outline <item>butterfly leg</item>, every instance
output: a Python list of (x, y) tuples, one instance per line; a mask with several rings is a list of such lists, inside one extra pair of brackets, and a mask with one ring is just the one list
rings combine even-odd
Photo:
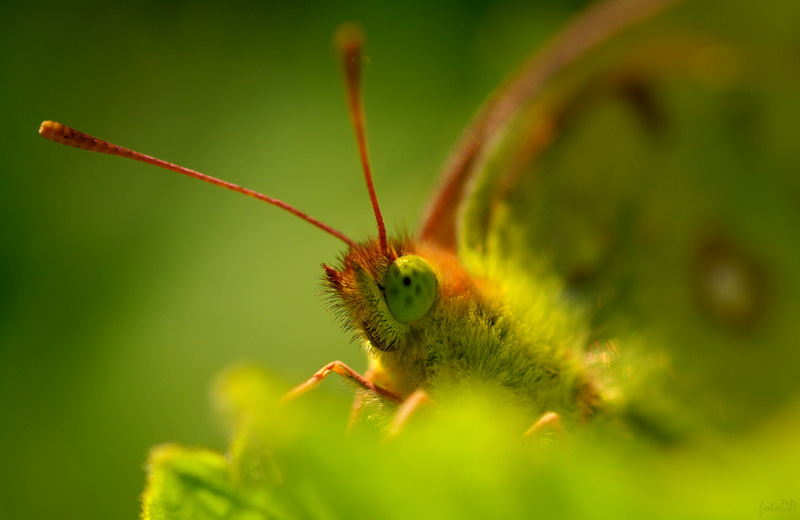
[(539, 434), (546, 430), (549, 430), (561, 433), (562, 429), (561, 419), (559, 414), (555, 412), (546, 412), (522, 435), (525, 437), (531, 437)]
[(283, 402), (288, 402), (313, 389), (332, 372), (349, 379), (355, 382), (365, 389), (399, 404), (403, 402), (402, 398), (390, 391), (376, 384), (369, 379), (361, 375), (357, 372), (340, 361), (334, 361), (327, 364), (320, 369), (306, 381), (295, 387), (284, 395), (281, 400)]
[(391, 438), (399, 434), (408, 422), (410, 418), (420, 407), (433, 403), (426, 390), (418, 389), (411, 394), (401, 403), (392, 420), (387, 432), (388, 437)]

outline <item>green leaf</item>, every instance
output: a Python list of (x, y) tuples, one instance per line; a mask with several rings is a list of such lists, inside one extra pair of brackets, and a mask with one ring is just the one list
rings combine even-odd
[(154, 448), (150, 456), (149, 469), (150, 479), (144, 501), (144, 518), (153, 520), (167, 518), (196, 518), (203, 519), (237, 517), (244, 518), (245, 507), (232, 482), (230, 465), (223, 456), (205, 449), (194, 449), (173, 445), (165, 445)]
[[(516, 518), (520, 516), (603, 518), (614, 516), (660, 518), (701, 515), (719, 518), (755, 517), (762, 502), (794, 498), (794, 464), (800, 455), (795, 439), (800, 432), (800, 402), (796, 402), (777, 419), (757, 426), (749, 437), (703, 439), (679, 449), (665, 450), (662, 446), (602, 429), (559, 435), (549, 433), (535, 439), (523, 439), (511, 408), (478, 391), (448, 400), (449, 407), (426, 409), (401, 436), (389, 441), (367, 423), (345, 436), (347, 401), (317, 394), (283, 406), (277, 405), (278, 387), (266, 371), (254, 366), (241, 366), (225, 371), (216, 387), (219, 400), (235, 412), (232, 417), (237, 426), (230, 453), (224, 456), (204, 450), (166, 446), (153, 450), (144, 507), (145, 519), (238, 518), (462, 518), (467, 517)], [(259, 389), (254, 395), (237, 391), (244, 388)]]

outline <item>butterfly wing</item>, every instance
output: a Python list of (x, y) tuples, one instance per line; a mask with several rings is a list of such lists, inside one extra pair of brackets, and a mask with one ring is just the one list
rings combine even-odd
[(733, 424), (754, 422), (798, 392), (800, 326), (795, 318), (800, 310), (800, 176), (800, 154), (794, 125), (800, 115), (800, 78), (796, 71), (799, 4), (788, 0), (766, 10), (760, 2), (683, 2), (667, 8), (664, 2), (603, 4), (581, 19), (489, 101), (463, 137), (452, 162), (445, 168), (444, 186), (431, 205), (421, 236), (458, 249), (461, 258), (519, 265), (542, 258), (563, 282), (565, 297), (586, 309), (596, 336), (669, 354), (664, 367), (703, 413)]
[(489, 144), (505, 129), (511, 119), (525, 106), (539, 97), (565, 69), (581, 65), (579, 60), (599, 43), (638, 21), (647, 18), (680, 0), (652, 0), (644, 2), (608, 2), (597, 5), (583, 13), (541, 53), (537, 53), (488, 98), (462, 134), (439, 175), (439, 186), (424, 211), (418, 235), (420, 239), (453, 250), (461, 231), (460, 213), (466, 202), (476, 199), (474, 178), (481, 169), (478, 165)]

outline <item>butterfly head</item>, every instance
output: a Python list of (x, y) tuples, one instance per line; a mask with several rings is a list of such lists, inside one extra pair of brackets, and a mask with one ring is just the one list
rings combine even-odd
[(420, 328), (435, 306), (438, 293), (437, 275), (432, 265), (421, 256), (414, 254), (414, 243), (408, 239), (389, 240), (385, 254), (378, 240), (372, 240), (352, 246), (342, 259), (339, 269), (324, 264), (325, 284), (335, 304), (347, 327), (354, 330), (374, 348), (386, 352), (402, 349), (409, 344), (415, 333)]

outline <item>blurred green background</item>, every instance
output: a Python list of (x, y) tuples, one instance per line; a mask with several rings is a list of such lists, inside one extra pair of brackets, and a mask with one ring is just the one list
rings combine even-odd
[(0, 238), (0, 519), (136, 518), (143, 481), (142, 464), (151, 446), (171, 440), (223, 450), (227, 442), (208, 405), (208, 386), (215, 373), (233, 361), (252, 358), (293, 383), (335, 358), (363, 369), (364, 357), (334, 322), (319, 295), (320, 263), (334, 261), (343, 244), (278, 210), (185, 178), (135, 163), (58, 146), (36, 136), (41, 120), (52, 119), (114, 142), (277, 196), (359, 240), (373, 233), (373, 223), (343, 99), (340, 72), (329, 41), (341, 21), (361, 21), (368, 34), (365, 94), (369, 136), (378, 192), (390, 229), (415, 228), (417, 215), (452, 144), (482, 100), (512, 68), (564, 23), (585, 1), (408, 2), (398, 5), (352, 2), (257, 3), (253, 2), (3, 2), (0, 6), (1, 179)]

